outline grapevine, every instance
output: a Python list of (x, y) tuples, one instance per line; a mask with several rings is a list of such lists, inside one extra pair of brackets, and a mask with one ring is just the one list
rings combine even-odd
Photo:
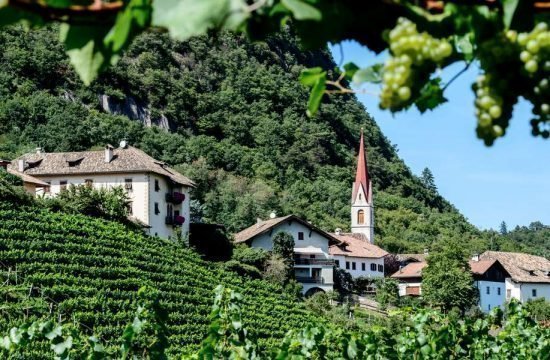
[(447, 39), (437, 39), (425, 32), (419, 33), (415, 24), (405, 18), (399, 18), (396, 27), (389, 32), (389, 47), (392, 55), (385, 63), (383, 69), (383, 82), (380, 97), (380, 108), (398, 111), (412, 104), (411, 98), (415, 98), (420, 90), (419, 86), (427, 80), (436, 67), (441, 66), (446, 59), (452, 55), (453, 48)]

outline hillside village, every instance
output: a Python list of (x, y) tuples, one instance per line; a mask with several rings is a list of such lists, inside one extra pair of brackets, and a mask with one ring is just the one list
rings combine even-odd
[[(256, 223), (234, 234), (234, 243), (270, 251), (274, 248), (274, 239), (278, 233), (289, 233), (294, 241), (293, 254), (294, 277), (302, 287), (302, 292), (307, 298), (318, 292), (329, 292), (334, 290), (334, 269), (343, 269), (354, 279), (368, 279), (373, 282), (386, 276), (399, 282), (399, 296), (410, 297), (422, 297), (422, 271), (426, 268), (429, 249), (423, 254), (394, 254), (399, 261), (399, 270), (389, 274), (385, 268), (385, 258), (391, 254), (375, 244), (374, 217), (375, 198), (369, 172), (362, 130), (359, 141), (355, 180), (351, 187), (350, 216), (350, 233), (337, 228), (332, 232), (326, 231), (295, 215), (278, 216), (273, 212), (268, 220), (258, 219)], [(94, 188), (122, 187), (128, 195), (128, 216), (143, 228), (146, 234), (167, 239), (174, 238), (178, 232), (183, 237), (189, 236), (191, 190), (196, 186), (194, 182), (170, 167), (122, 141), (117, 149), (108, 144), (104, 150), (66, 153), (46, 153), (39, 149), (34, 153), (24, 155), (12, 161), (2, 161), (1, 165), (10, 173), (21, 178), (27, 191), (38, 197), (52, 197), (72, 186), (84, 186)], [(539, 299), (550, 299), (550, 260), (534, 255), (493, 251), (487, 251), (481, 254), (473, 254), (469, 264), (475, 286), (478, 291), (478, 305), (481, 311), (488, 313), (497, 306), (503, 308), (512, 298), (523, 302)]]

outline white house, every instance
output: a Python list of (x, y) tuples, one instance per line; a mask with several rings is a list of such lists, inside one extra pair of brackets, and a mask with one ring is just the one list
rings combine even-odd
[(542, 298), (550, 301), (550, 260), (543, 257), (520, 253), (503, 252), (493, 251), (487, 251), (480, 255), (480, 259), (494, 259), (499, 261), (510, 275), (506, 280), (505, 284), (506, 294), (506, 301), (514, 298), (522, 302)]
[(190, 203), (189, 190), (195, 185), (192, 181), (160, 161), (156, 160), (140, 150), (121, 142), (120, 147), (116, 149), (109, 145), (104, 150), (94, 151), (55, 153), (47, 153), (37, 149), (36, 153), (25, 154), (11, 163), (7, 168), (20, 174), (35, 177), (49, 186), (36, 189), (38, 195), (54, 196), (71, 185), (81, 185), (111, 188), (119, 186), (125, 189), (131, 202), (129, 208), (130, 215), (145, 227), (148, 234), (168, 239), (175, 234), (175, 230), (180, 226), (183, 236), (189, 233)]
[(405, 266), (395, 273), (390, 277), (399, 281), (398, 287), (400, 296), (420, 296), (422, 293), (422, 271), (428, 264), (424, 261), (414, 261), (409, 263)]
[(303, 292), (308, 295), (321, 290), (328, 291), (333, 289), (333, 275), (334, 263), (329, 254), (329, 246), (341, 243), (334, 236), (293, 215), (281, 217), (275, 217), (264, 221), (260, 220), (255, 224), (235, 234), (235, 243), (245, 243), (252, 247), (262, 248), (270, 252), (273, 248), (273, 237), (279, 232), (286, 232), (292, 235), (295, 243), (294, 250), (294, 267), (296, 280), (303, 285)]

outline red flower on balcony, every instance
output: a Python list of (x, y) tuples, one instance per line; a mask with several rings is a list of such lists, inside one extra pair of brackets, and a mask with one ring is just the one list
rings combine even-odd
[(183, 225), (184, 221), (185, 223), (185, 218), (182, 216), (176, 215), (178, 216), (174, 216), (174, 224), (179, 225)]
[(185, 194), (177, 192), (174, 192), (172, 195), (173, 201), (178, 204), (183, 202), (185, 199)]

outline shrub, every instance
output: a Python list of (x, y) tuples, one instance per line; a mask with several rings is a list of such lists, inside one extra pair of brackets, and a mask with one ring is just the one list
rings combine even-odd
[(236, 273), (242, 276), (248, 277), (252, 279), (260, 279), (262, 276), (261, 272), (255, 267), (250, 265), (241, 263), (235, 260), (229, 260), (222, 265), (227, 271), (231, 271)]
[(264, 273), (264, 278), (269, 281), (273, 283), (283, 285), (288, 282), (289, 278), (288, 277), (288, 267), (285, 261), (280, 256), (276, 254), (272, 254), (272, 256), (268, 259), (266, 263), (266, 267)]
[(540, 298), (532, 301), (532, 299), (527, 302), (525, 306), (526, 309), (532, 318), (533, 317), (537, 321), (541, 322), (550, 320), (550, 302), (544, 298)]
[(250, 247), (244, 244), (237, 244), (233, 250), (232, 259), (248, 265), (254, 266), (258, 269), (263, 271), (266, 265), (266, 262), (269, 257), (269, 253), (263, 249)]
[(395, 280), (387, 278), (383, 278), (381, 279), (377, 279), (376, 284), (377, 287), (376, 292), (376, 299), (382, 309), (386, 309), (390, 305), (396, 306), (399, 305), (400, 298), (399, 295), (398, 284)]

